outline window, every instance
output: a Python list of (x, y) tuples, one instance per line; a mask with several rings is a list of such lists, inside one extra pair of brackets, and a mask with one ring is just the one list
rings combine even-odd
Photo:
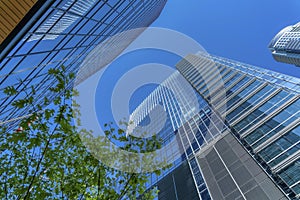
[[(281, 91), (261, 106), (255, 110), (241, 121), (237, 124), (236, 124), (234, 128), (240, 133), (242, 133), (246, 130), (251, 126), (255, 124), (269, 114), (281, 106), (289, 100), (294, 96), (293, 94), (289, 95), (286, 91)], [(250, 109), (251, 108), (249, 105), (248, 109), (243, 110), (243, 112)], [(236, 116), (232, 116), (233, 118)], [(252, 115), (254, 116), (249, 116)]]
[(264, 98), (275, 90), (275, 88), (274, 88), (269, 85), (261, 89), (260, 91), (253, 95), (253, 96), (243, 103), (232, 112), (228, 114), (226, 118), (227, 118), (228, 121), (232, 121), (237, 118), (250, 109), (258, 103), (258, 101), (260, 101), (264, 99)]
[(261, 143), (272, 136), (277, 133), (292, 122), (299, 118), (300, 116), (300, 112), (299, 114), (300, 108), (300, 99), (297, 100), (297, 101), (291, 104), (291, 105), (284, 109), (279, 113), (275, 116), (267, 121), (261, 126), (244, 138), (247, 143), (252, 145), (255, 141), (260, 140), (260, 144)]
[(282, 170), (279, 174), (282, 180), (290, 186), (300, 180), (300, 160), (295, 161), (293, 164)]
[(258, 86), (262, 84), (262, 82), (257, 80), (255, 80), (255, 81), (245, 88), (235, 96), (227, 102), (227, 107), (228, 109), (234, 105), (236, 103), (242, 99), (247, 95), (257, 88)]
[[(273, 166), (281, 161), (282, 157), (279, 162), (277, 158), (283, 155), (287, 155), (286, 156), (290, 155), (288, 151), (294, 148), (299, 149), (299, 146), (296, 145), (300, 143), (300, 126), (297, 126), (297, 127), (287, 133), (257, 154), (266, 162), (274, 162), (274, 163), (270, 165)], [(274, 161), (277, 160), (276, 163)]]

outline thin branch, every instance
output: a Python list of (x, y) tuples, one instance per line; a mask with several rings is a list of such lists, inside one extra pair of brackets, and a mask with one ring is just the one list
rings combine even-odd
[[(27, 199), (29, 196), (29, 194), (35, 179), (37, 175), (41, 164), (47, 151), (51, 141), (52, 137), (57, 129), (59, 125), (59, 123), (57, 123), (54, 128), (50, 135), (49, 134), (49, 139), (47, 141), (46, 145), (40, 158), (36, 167), (35, 172), (28, 187), (27, 191), (25, 195), (24, 199)], [(63, 106), (64, 106), (66, 102), (65, 101), (66, 89), (64, 88), (62, 97), (63, 99)], [(59, 118), (58, 122), (60, 119), (62, 119), (63, 115), (63, 110), (59, 110), (58, 116)], [(42, 119), (39, 119), (40, 123), (44, 125), (41, 120)], [(43, 125), (44, 131), (46, 131), (46, 127), (44, 126)], [(35, 110), (35, 106), (32, 104), (34, 110)], [(65, 78), (64, 75), (63, 78)]]
[(101, 180), (101, 165), (99, 166), (98, 175), (98, 185), (97, 198), (101, 197), (100, 196), (101, 181), (100, 178)]
[(117, 199), (119, 200), (123, 199), (122, 198), (127, 192), (130, 187), (128, 187), (129, 183), (130, 183), (131, 179), (135, 177), (135, 174), (131, 174), (131, 175), (124, 187), (124, 188)]
[(48, 139), (45, 147), (41, 156), (35, 169), (35, 172), (28, 187), (26, 194), (24, 198), (24, 199), (28, 199), (26, 198), (30, 196), (28, 196), (31, 188), (34, 182), (35, 178), (36, 177), (39, 170), (39, 168), (46, 153), (48, 149), (48, 147), (52, 138), (52, 137), (56, 130), (58, 126), (58, 124), (57, 124), (50, 135), (49, 139)]

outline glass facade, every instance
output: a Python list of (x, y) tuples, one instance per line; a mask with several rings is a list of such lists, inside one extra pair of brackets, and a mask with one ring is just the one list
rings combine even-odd
[[(286, 182), (283, 174), (291, 173), (290, 165), (296, 172), (299, 155), (298, 146), (299, 138), (295, 136), (299, 123), (299, 79), (283, 75), (263, 69), (222, 58), (199, 53), (195, 55), (189, 55), (177, 64), (177, 71), (164, 82), (152, 93), (142, 103), (133, 113), (131, 120), (135, 122), (135, 126), (142, 125), (145, 118), (147, 118), (158, 104), (162, 106), (168, 117), (167, 122), (159, 135), (168, 135), (169, 140), (176, 137), (179, 145), (184, 151), (179, 153), (180, 158), (173, 167), (154, 180), (152, 176), (151, 185), (159, 184), (169, 174), (187, 159), (189, 166), (190, 173), (193, 177), (199, 199), (222, 198), (239, 198), (255, 199), (258, 191), (261, 198), (268, 199), (279, 199), (296, 198), (299, 179), (292, 182)], [(279, 144), (288, 136), (290, 145), (286, 144), (285, 149), (273, 153), (275, 158), (266, 158), (268, 146)], [(154, 130), (157, 125), (156, 121), (162, 121), (161, 115), (152, 115), (153, 126), (148, 126), (147, 131)], [(232, 188), (231, 192), (223, 189), (223, 181), (230, 183)], [(191, 96), (196, 90), (198, 104), (196, 108)], [(250, 180), (256, 186), (252, 189), (245, 189)], [(257, 171), (265, 179), (258, 178)], [(214, 185), (219, 185), (220, 191)], [(223, 140), (222, 138), (232, 138)]]
[[(265, 171), (287, 196), (292, 199), (300, 196), (299, 190), (300, 178), (300, 167), (299, 163), (300, 153), (299, 147), (300, 143), (299, 131), (300, 119), (300, 79), (270, 71), (224, 58), (199, 53), (195, 55), (189, 55), (177, 64), (177, 67), (180, 72), (209, 104), (212, 109), (216, 111), (229, 127), (231, 132), (251, 155), (255, 158), (255, 162)], [(211, 73), (206, 77), (201, 74), (207, 74), (207, 68), (211, 67), (211, 61), (215, 66), (215, 74)], [(211, 82), (210, 76), (215, 76), (219, 74), (221, 82), (219, 81)], [(198, 82), (202, 82), (201, 86), (194, 81), (195, 73), (198, 73)], [(223, 96), (218, 94), (223, 91)]]
[[(29, 114), (29, 107), (24, 109), (15, 109), (10, 104), (15, 100), (20, 99), (29, 94), (33, 85), (37, 93), (34, 97), (35, 101), (41, 100), (43, 96), (47, 96), (50, 100), (54, 98), (48, 88), (54, 83), (47, 73), (50, 68), (58, 68), (62, 65), (66, 66), (67, 72), (78, 72), (79, 67), (85, 58), (95, 47), (116, 34), (120, 32), (137, 28), (142, 28), (132, 34), (130, 38), (126, 38), (118, 37), (122, 42), (116, 41), (109, 46), (115, 50), (104, 56), (109, 60), (112, 60), (144, 30), (143, 27), (147, 27), (158, 17), (167, 0), (159, 0), (141, 1), (137, 0), (127, 1), (107, 1), (85, 0), (48, 0), (42, 5), (20, 31), (7, 46), (1, 46), (0, 59), (0, 99), (1, 97), (0, 110), (1, 116), (0, 123), (9, 127), (15, 127), (18, 118)], [(79, 74), (82, 78), (82, 81), (105, 66), (101, 65), (96, 69), (91, 69), (85, 66)], [(14, 98), (10, 98), (4, 95), (3, 90), (8, 86), (13, 86), (19, 92)]]
[(300, 23), (291, 26), (289, 26), (280, 31), (272, 40), (269, 45), (269, 48), (272, 53), (273, 56), (276, 61), (283, 62), (296, 65), (296, 66), (300, 66)]
[[(162, 149), (166, 148), (163, 152), (172, 164), (171, 168), (166, 170), (159, 176), (152, 174), (149, 178), (148, 187), (156, 185), (160, 191), (158, 195), (159, 199), (171, 199), (172, 195), (176, 199), (182, 199), (182, 197), (191, 195), (189, 199), (211, 199), (200, 169), (198, 161), (195, 157), (196, 153), (206, 146), (222, 133), (224, 125), (220, 119), (202, 98), (197, 94), (186, 80), (176, 71), (150, 94), (133, 112), (130, 117), (130, 121), (134, 123), (133, 131), (144, 132), (152, 132), (156, 130), (157, 135), (163, 140), (163, 145)], [(176, 187), (176, 190), (170, 189), (166, 189), (164, 183), (168, 183), (172, 189), (172, 186), (180, 184), (169, 177), (182, 168), (186, 170), (187, 177), (181, 177), (181, 183), (188, 181), (193, 183), (190, 187), (189, 195), (185, 194), (187, 190), (183, 190), (184, 186)], [(169, 148), (165, 147), (173, 140), (177, 141)], [(161, 107), (160, 113), (156, 111)], [(157, 127), (162, 127), (158, 131)], [(159, 123), (163, 122), (163, 126)], [(183, 167), (185, 165), (188, 167)]]
[[(165, 146), (175, 137), (178, 147), (184, 151), (166, 151), (167, 156), (171, 158), (174, 165), (159, 176), (152, 175), (148, 183), (149, 187), (155, 185), (162, 188), (159, 198), (165, 199), (169, 190), (161, 185), (169, 178), (174, 186), (178, 183), (170, 178), (171, 174), (186, 162), (189, 167), (188, 180), (191, 175), (198, 195), (196, 199), (234, 199), (238, 198), (251, 199), (293, 199), (299, 197), (299, 170), (300, 142), (299, 133), (300, 117), (299, 96), (300, 90), (299, 79), (220, 57), (199, 53), (195, 55), (189, 55), (177, 64), (178, 70), (152, 92), (132, 114), (130, 120), (134, 122), (135, 127), (144, 126), (146, 131), (156, 130), (157, 127), (163, 127), (157, 134), (163, 138)], [(158, 124), (164, 119), (162, 114), (152, 114), (157, 106), (161, 106), (166, 114), (167, 119), (163, 126)], [(170, 195), (176, 194), (175, 198), (181, 195), (176, 189)], [(192, 98), (196, 93), (196, 101)], [(148, 126), (150, 121), (152, 125)]]

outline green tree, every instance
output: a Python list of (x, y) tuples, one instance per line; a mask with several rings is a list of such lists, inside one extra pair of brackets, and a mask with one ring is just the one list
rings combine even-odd
[[(75, 77), (73, 73), (67, 73), (66, 69), (62, 66), (59, 70), (50, 69), (47, 75), (54, 78), (56, 82), (49, 90), (53, 93), (55, 98), (50, 101), (47, 96), (37, 102), (35, 98), (36, 92), (34, 86), (23, 91), (26, 97), (14, 101), (13, 106), (19, 109), (30, 107), (30, 115), (20, 120), (19, 127), (12, 131), (7, 131), (7, 127), (2, 126), (0, 132), (0, 199), (110, 199), (135, 199), (138, 194), (144, 193), (143, 199), (153, 199), (158, 191), (154, 188), (146, 191), (145, 184), (147, 180), (147, 174), (141, 174), (127, 173), (107, 167), (93, 156), (82, 143), (77, 130), (73, 122), (73, 115), (80, 115), (78, 105), (72, 103), (72, 96), (78, 93), (70, 88)], [(123, 129), (115, 130), (109, 123), (105, 131), (106, 135), (126, 143), (124, 148), (130, 149), (133, 145), (136, 152), (140, 148), (147, 151), (159, 147), (159, 142), (155, 137), (151, 141), (151, 145), (145, 145), (144, 141), (125, 138)], [(12, 87), (7, 87), (4, 91), (5, 94), (11, 96), (17, 95), (19, 91)]]

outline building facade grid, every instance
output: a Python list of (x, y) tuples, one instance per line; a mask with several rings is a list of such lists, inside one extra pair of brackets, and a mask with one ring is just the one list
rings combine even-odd
[(289, 64), (293, 64), (297, 66), (300, 66), (300, 23), (297, 23), (297, 24), (286, 27), (279, 32), (271, 41), (269, 45), (269, 48), (275, 60), (280, 62), (284, 62)]
[[(299, 79), (238, 62), (215, 56), (211, 56), (200, 54), (194, 55), (190, 55), (177, 64), (177, 68), (190, 83), (199, 93), (226, 121), (231, 130), (249, 152), (269, 175), (278, 186), (291, 198), (299, 197), (299, 175), (300, 170), (299, 161), (299, 146), (300, 136), (298, 126), (299, 126), (300, 110)], [(206, 77), (201, 77), (201, 70), (206, 72), (213, 61), (220, 71), (224, 85), (220, 85), (218, 81), (208, 81), (199, 85), (195, 83), (204, 82)], [(221, 99), (216, 93), (218, 87), (225, 90), (225, 98)], [(225, 66), (231, 72), (222, 73)], [(240, 81), (231, 80), (240, 73), (242, 74), (235, 79)], [(220, 106), (226, 106), (226, 109), (220, 109)], [(198, 66), (193, 63), (203, 63)], [(232, 74), (230, 79), (228, 74)], [(198, 76), (193, 75), (197, 72)]]
[[(60, 0), (58, 1), (46, 1), (46, 4), (51, 4), (45, 10), (41, 9), (42, 14), (37, 13), (31, 18), (35, 19), (39, 15), (37, 21), (30, 21), (31, 24), (25, 24), (23, 29), (28, 28), (24, 35), (16, 36), (15, 40), (18, 40), (12, 48), (10, 45), (5, 46), (0, 54), (0, 85), (1, 100), (0, 107), (1, 119), (0, 123), (9, 127), (16, 127), (19, 117), (27, 115), (31, 108), (17, 109), (11, 106), (12, 102), (18, 99), (22, 99), (28, 95), (32, 95), (30, 89), (33, 85), (37, 93), (34, 98), (36, 104), (46, 96), (51, 100), (54, 98), (48, 88), (54, 84), (52, 77), (47, 73), (50, 68), (58, 69), (62, 65), (66, 66), (67, 72), (77, 73), (82, 62), (85, 58), (95, 47), (114, 35), (120, 32), (137, 28), (141, 28), (133, 34), (131, 38), (119, 38), (126, 42), (111, 44), (111, 48), (116, 50), (105, 56), (112, 60), (136, 37), (148, 26), (157, 18), (166, 2), (165, 0), (153, 1), (98, 1), (90, 0), (86, 1), (78, 0)], [(81, 73), (82, 81), (105, 66), (100, 66), (96, 69), (91, 69), (85, 66)], [(4, 89), (8, 86), (12, 86), (18, 91), (18, 95), (11, 97), (7, 97), (4, 93)]]

